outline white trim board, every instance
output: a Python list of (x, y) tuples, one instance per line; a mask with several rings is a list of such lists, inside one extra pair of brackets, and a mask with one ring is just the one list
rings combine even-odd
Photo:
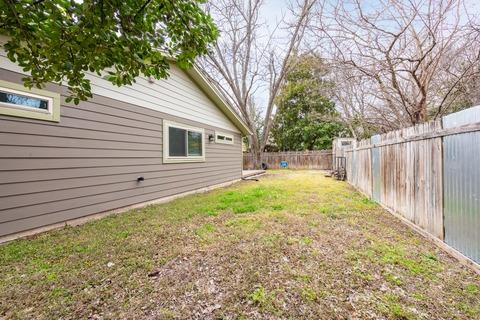
[[(163, 163), (182, 163), (201, 162), (205, 162), (206, 156), (205, 154), (206, 150), (205, 145), (206, 141), (205, 136), (205, 130), (202, 128), (195, 127), (172, 121), (167, 120), (163, 120)], [(201, 133), (202, 145), (202, 156), (188, 156), (188, 140), (186, 136), (187, 156), (178, 157), (170, 156), (169, 151), (169, 127), (182, 129), (188, 131)]]

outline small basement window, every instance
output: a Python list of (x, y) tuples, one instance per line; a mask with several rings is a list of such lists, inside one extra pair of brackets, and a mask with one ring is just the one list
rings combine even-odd
[(218, 143), (228, 144), (232, 144), (234, 143), (234, 139), (233, 135), (232, 135), (221, 133), (216, 132), (215, 135), (215, 142)]
[(12, 83), (0, 80), (0, 114), (4, 115), (28, 118), (51, 121), (59, 121), (60, 115), (60, 95), (56, 93), (37, 89), (35, 88), (29, 89), (20, 84)]
[(163, 120), (163, 146), (164, 144), (163, 157), (164, 163), (191, 162), (201, 162), (205, 161), (204, 134), (204, 129), (189, 126), (169, 121)]

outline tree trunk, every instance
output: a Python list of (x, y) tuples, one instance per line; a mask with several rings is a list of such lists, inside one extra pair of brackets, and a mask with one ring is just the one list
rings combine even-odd
[(253, 157), (253, 163), (254, 169), (262, 169), (261, 164), (262, 166), (262, 149), (258, 138), (254, 136), (252, 136), (251, 150)]
[(413, 113), (413, 119), (412, 124), (414, 125), (422, 123), (426, 121), (427, 119), (426, 105), (425, 101), (421, 101), (419, 104), (419, 105)]

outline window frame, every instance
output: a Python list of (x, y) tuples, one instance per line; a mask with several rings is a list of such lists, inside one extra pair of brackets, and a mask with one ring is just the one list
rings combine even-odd
[(29, 89), (20, 84), (0, 80), (0, 91), (48, 101), (48, 110), (31, 108), (26, 106), (17, 105), (3, 102), (0, 102), (0, 115), (19, 117), (56, 122), (60, 122), (60, 94), (54, 92), (33, 88)]
[[(215, 135), (215, 143), (223, 144), (227, 144), (232, 145), (234, 144), (234, 137), (232, 134), (228, 134), (223, 132), (217, 132), (216, 130)], [(221, 136), (225, 137), (225, 139), (223, 140), (222, 140), (217, 137)], [(231, 138), (231, 141), (226, 140), (226, 139), (227, 138)]]
[[(205, 162), (205, 130), (202, 128), (191, 126), (176, 122), (167, 120), (163, 120), (163, 163), (182, 163), (201, 162)], [(171, 127), (185, 130), (187, 131), (186, 138), (187, 139), (186, 144), (187, 145), (186, 156), (169, 156), (169, 128)], [(200, 133), (202, 138), (202, 156), (188, 156), (188, 131)]]

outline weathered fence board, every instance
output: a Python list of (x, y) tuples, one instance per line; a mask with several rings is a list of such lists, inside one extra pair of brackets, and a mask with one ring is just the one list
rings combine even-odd
[[(442, 184), (442, 160), (441, 137), (423, 140), (403, 142), (378, 147), (380, 154), (380, 189), (381, 193), (379, 202), (403, 216), (438, 238), (443, 239)], [(380, 136), (380, 143), (388, 141), (401, 141), (405, 138), (434, 131), (441, 128), (441, 122), (437, 121), (388, 133)]]
[[(372, 178), (372, 197), (375, 201), (380, 202), (381, 200), (381, 172), (382, 174), (381, 165), (380, 148), (374, 146), (371, 150), (371, 162), (372, 166), (371, 170)], [(377, 143), (381, 141), (381, 137), (379, 135), (371, 137), (371, 141), (374, 143)]]
[(347, 181), (386, 207), (402, 216), (435, 237), (444, 241), (466, 256), (480, 264), (480, 165), (480, 106), (446, 116), (442, 120), (434, 121), (372, 137), (356, 143), (354, 147), (347, 151)]
[[(350, 182), (375, 200), (396, 212), (438, 238), (443, 239), (442, 174), (442, 144), (441, 137), (422, 140), (411, 139), (418, 135), (424, 135), (441, 129), (441, 122), (437, 121), (399, 130), (376, 136), (358, 143), (357, 150), (353, 149), (346, 153), (356, 153), (355, 167), (359, 169), (351, 172), (348, 178)], [(358, 156), (362, 153), (367, 154), (371, 155)], [(363, 146), (370, 146), (368, 149)]]
[[(262, 162), (267, 164), (269, 169), (280, 169), (280, 161), (288, 161), (288, 168), (293, 169), (311, 169), (332, 170), (332, 154), (331, 150), (322, 150), (320, 151), (307, 151), (297, 152), (293, 151), (289, 152), (267, 152), (262, 154)], [(250, 153), (244, 153), (243, 161), (245, 170), (254, 169), (253, 155)]]
[[(363, 192), (369, 196), (373, 195), (372, 194), (372, 177), (371, 154), (371, 149), (360, 149), (346, 152), (347, 162), (347, 180), (358, 188)], [(361, 141), (356, 145), (359, 147), (363, 146), (363, 144), (370, 143), (369, 141)]]

